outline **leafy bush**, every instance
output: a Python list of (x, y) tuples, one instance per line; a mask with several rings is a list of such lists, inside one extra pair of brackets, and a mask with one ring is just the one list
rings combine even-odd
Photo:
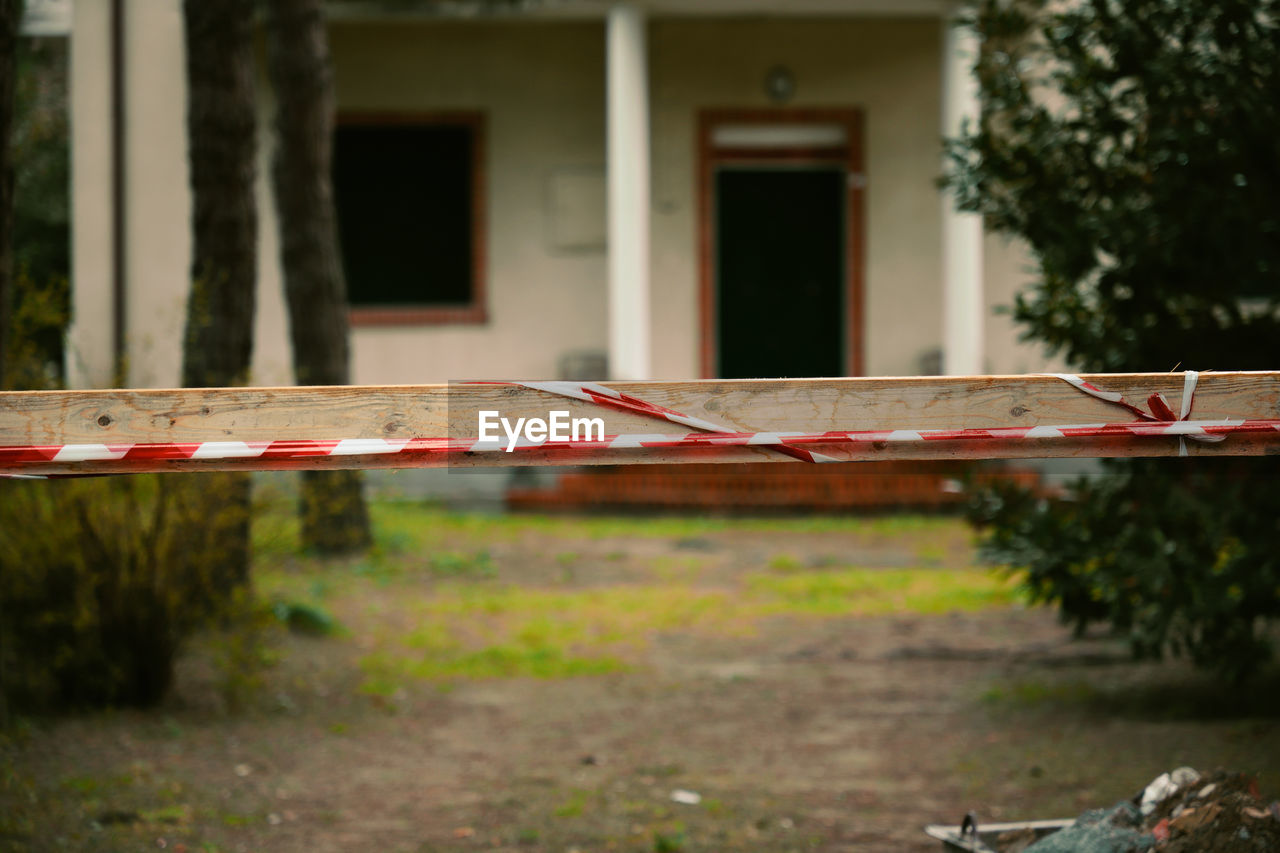
[(247, 599), (236, 594), (204, 511), (209, 493), (218, 489), (216, 474), (37, 481), (0, 481), (0, 654), (1, 689), (15, 708), (42, 710), (111, 705), (148, 705), (157, 702), (171, 683), (174, 660), (184, 641), (212, 619), (227, 619), (229, 604)]
[(3, 354), (14, 367), (5, 382), (12, 388), (39, 388), (63, 373), (63, 341), (70, 308), (70, 182), (68, 84), (66, 38), (19, 38), (16, 56), (13, 126), (10, 141), (13, 166), (12, 273), (13, 277), (11, 351)]
[[(109, 705), (146, 705), (158, 701), (172, 680), (174, 659), (185, 639), (212, 620), (224, 629), (226, 669), (247, 682), (256, 652), (254, 607), (243, 570), (248, 554), (231, 552), (238, 539), (225, 533), (248, 525), (249, 487), (247, 475), (205, 474), (195, 477), (125, 477), (37, 482), (0, 480), (0, 699), (26, 711)], [(21, 38), (15, 87), (13, 252), (14, 284), (12, 327), (0, 362), (8, 388), (34, 390), (58, 387), (64, 373), (63, 342), (69, 317), (69, 181), (66, 40)], [(0, 700), (0, 722), (7, 706)]]
[[(982, 213), (989, 227), (1024, 240), (1039, 263), (1038, 281), (1017, 299), (1013, 311), (1027, 338), (1041, 342), (1080, 369), (1100, 372), (1280, 368), (1280, 98), (1280, 3), (1275, 0), (981, 0), (973, 4), (968, 24), (977, 28), (982, 45), (975, 67), (983, 100), (981, 120), (947, 143), (951, 186), (962, 209)], [(1245, 677), (1270, 655), (1265, 625), (1276, 617), (1280, 518), (1275, 459), (1227, 463), (1198, 460), (1108, 462), (1106, 477), (1076, 484), (1074, 502), (1043, 502), (1008, 488), (986, 493), (973, 517), (987, 527), (987, 550), (1027, 569), (1027, 582), (1039, 600), (1057, 603), (1064, 618), (1079, 625), (1106, 620), (1130, 635), (1137, 653), (1186, 652), (1198, 663), (1233, 678)]]
[(1086, 371), (1169, 370), (1180, 364), (1200, 369), (1275, 368), (1280, 319), (1280, 113), (1280, 0), (980, 0), (971, 21), (983, 38), (975, 69), (984, 103), (981, 121), (948, 144), (951, 186), (962, 209), (983, 213), (988, 227), (1026, 240), (1039, 263), (1039, 282), (1015, 301), (1014, 314), (1027, 334)]
[(43, 285), (38, 285), (23, 271), (15, 276), (16, 288), (19, 294), (13, 313), (13, 322), (6, 363), (6, 384), (16, 390), (40, 390), (57, 386), (61, 373), (61, 343), (69, 321), (69, 287), (67, 279), (54, 279)]
[(1077, 482), (1070, 499), (1044, 500), (1016, 487), (1001, 486), (978, 495), (969, 518), (988, 531), (982, 545), (986, 556), (1024, 569), (1023, 580), (1034, 601), (1059, 604), (1061, 617), (1081, 633), (1090, 623), (1107, 623), (1127, 636), (1136, 658), (1158, 658), (1169, 650), (1238, 682), (1273, 657), (1268, 623), (1280, 618), (1280, 551), (1259, 547), (1280, 540), (1280, 488), (1257, 488), (1256, 471), (1241, 470), (1262, 464), (1273, 478), (1280, 470), (1273, 460), (1202, 460), (1191, 469), (1180, 460), (1134, 460), (1115, 476)]

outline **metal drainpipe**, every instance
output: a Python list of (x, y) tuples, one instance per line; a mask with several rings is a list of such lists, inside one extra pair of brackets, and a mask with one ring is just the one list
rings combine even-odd
[(126, 229), (125, 178), (126, 174), (124, 48), (125, 0), (111, 0), (110, 45), (112, 111), (111, 116), (111, 150), (112, 234), (113, 352), (113, 384), (120, 386), (126, 383), (125, 343), (127, 330), (126, 317), (127, 302), (126, 281)]

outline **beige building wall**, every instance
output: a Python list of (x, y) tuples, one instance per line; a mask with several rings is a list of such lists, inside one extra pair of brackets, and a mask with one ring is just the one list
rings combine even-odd
[[(126, 383), (133, 387), (167, 387), (179, 384), (191, 248), (191, 201), (187, 160), (185, 58), (180, 0), (125, 0), (125, 164)], [(72, 251), (73, 317), (67, 340), (69, 382), (75, 387), (99, 387), (112, 384), (113, 359), (110, 0), (75, 0), (71, 56), (73, 247)], [(259, 385), (291, 382), (274, 216), (268, 184), (268, 133), (260, 129), (262, 145), (258, 179), (260, 218), (259, 293), (252, 381)], [(269, 104), (264, 102), (261, 128), (268, 128)]]
[(1015, 374), (1065, 371), (1067, 367), (1061, 358), (1049, 356), (1041, 344), (1019, 341), (1022, 328), (1015, 323), (1008, 309), (1012, 308), (1016, 293), (1032, 284), (1037, 276), (1037, 266), (1026, 244), (1001, 235), (987, 233), (984, 243), (984, 258), (986, 317), (986, 346), (984, 370), (990, 374)]
[[(487, 324), (355, 328), (353, 380), (362, 383), (418, 383), (470, 378), (555, 377), (565, 353), (606, 350), (606, 258), (604, 245), (561, 248), (554, 236), (562, 221), (604, 216), (604, 175), (605, 45), (603, 22), (341, 22), (330, 26), (339, 109), (419, 112), (474, 109), (486, 115)], [(773, 65), (788, 65), (798, 82), (793, 107), (859, 107), (866, 117), (865, 348), (869, 374), (914, 374), (924, 353), (941, 345), (940, 211), (934, 181), (939, 171), (941, 24), (935, 19), (656, 19), (649, 24), (653, 147), (652, 280), (655, 378), (698, 377), (699, 326), (695, 129), (700, 108), (765, 107), (764, 74)], [(129, 382), (139, 386), (171, 385), (178, 380), (190, 251), (190, 198), (187, 173), (181, 8), (178, 0), (127, 0)], [(76, 384), (101, 386), (110, 382), (110, 149), (107, 0), (77, 0), (73, 58), (75, 324), (69, 338)], [(264, 87), (259, 168), (260, 280), (253, 381), (260, 384), (288, 383), (292, 378), (278, 256), (278, 227), (269, 190), (270, 105)], [(1044, 369), (1037, 351), (1018, 343), (1006, 319), (988, 318), (988, 369), (1001, 372)], [(1026, 274), (1023, 254), (988, 238), (987, 302), (1006, 303)], [(553, 206), (553, 184), (564, 175), (584, 177), (573, 186), (590, 188), (568, 213)]]
[[(543, 378), (557, 376), (559, 358), (568, 351), (605, 350), (606, 273), (604, 249), (558, 250), (551, 239), (550, 188), (554, 177), (564, 172), (604, 175), (604, 31), (601, 22), (547, 23), (398, 23), (390, 24), (339, 23), (330, 28), (340, 109), (418, 112), (477, 109), (486, 115), (487, 324), (356, 328), (353, 339), (355, 381), (409, 383), (484, 378)], [(603, 186), (593, 204), (603, 217)]]
[(706, 107), (768, 107), (763, 85), (767, 70), (778, 64), (792, 69), (797, 91), (790, 107), (856, 107), (863, 110), (865, 126), (863, 146), (867, 178), (864, 263), (865, 363), (869, 375), (917, 373), (920, 356), (941, 341), (940, 286), (940, 217), (934, 180), (939, 172), (941, 27), (937, 19), (785, 19), (773, 17), (748, 20), (658, 20), (651, 27), (654, 133), (654, 285), (655, 371), (660, 377), (691, 378), (697, 375), (698, 328), (696, 251), (695, 134), (697, 111)]

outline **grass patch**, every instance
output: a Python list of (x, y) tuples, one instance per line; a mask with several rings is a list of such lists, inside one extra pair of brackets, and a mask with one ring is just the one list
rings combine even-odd
[(580, 789), (574, 789), (568, 799), (553, 810), (553, 815), (562, 818), (571, 818), (580, 817), (584, 812), (588, 803), (590, 792)]
[(1047, 683), (1039, 681), (1022, 681), (1010, 683), (994, 685), (982, 694), (982, 701), (990, 705), (1013, 706), (1024, 708), (1036, 708), (1069, 704), (1086, 703), (1097, 700), (1099, 695), (1097, 688), (1087, 682), (1075, 681), (1056, 683)]
[(676, 582), (583, 589), (537, 588), (503, 585), (454, 583), (437, 587), (431, 596), (409, 602), (414, 628), (384, 631), (376, 651), (365, 657), (366, 692), (381, 696), (393, 692), (406, 677), (439, 681), (515, 677), (557, 678), (604, 674), (629, 669), (656, 634), (681, 631), (721, 636), (750, 635), (761, 619), (783, 616), (809, 617), (901, 613), (936, 613), (1004, 606), (1019, 600), (1015, 585), (991, 571), (875, 570), (847, 569), (747, 576), (742, 588), (700, 587)]
[(497, 573), (488, 551), (469, 553), (450, 551), (444, 551), (431, 556), (429, 565), (434, 574), (446, 577), (492, 577)]
[(768, 566), (770, 570), (781, 573), (789, 573), (798, 571), (803, 568), (803, 563), (791, 554), (782, 553), (774, 555), (769, 561)]
[(1059, 680), (1038, 679), (994, 684), (981, 693), (981, 701), (996, 712), (1067, 711), (1113, 720), (1120, 719), (1173, 722), (1182, 721), (1272, 721), (1280, 718), (1280, 706), (1274, 699), (1280, 692), (1280, 668), (1273, 667), (1251, 682), (1228, 690), (1210, 675), (1202, 673), (1184, 673), (1173, 679), (1134, 684), (1118, 684), (1099, 678), (1087, 682), (1079, 678)]
[(262, 818), (256, 815), (237, 813), (222, 813), (221, 818), (222, 822), (225, 826), (233, 828), (242, 828), (252, 826), (257, 824), (263, 822)]
[(654, 853), (683, 853), (687, 839), (685, 829), (682, 823), (676, 822), (671, 828), (653, 832), (653, 847)]
[(277, 601), (271, 607), (272, 612), (279, 622), (293, 632), (315, 636), (329, 636), (339, 632), (340, 627), (334, 618), (326, 609), (315, 604), (290, 601)]
[(970, 611), (1011, 605), (1022, 599), (1016, 583), (998, 572), (978, 569), (945, 571), (921, 569), (892, 569), (876, 570), (852, 569), (794, 572), (782, 576), (761, 573), (748, 576), (747, 587), (752, 593), (765, 599), (781, 613), (824, 615), (867, 615), (901, 613), (936, 614), (954, 611)]
[[(479, 520), (486, 533), (501, 538), (510, 538), (524, 533), (535, 532), (560, 538), (593, 540), (614, 537), (639, 538), (691, 538), (717, 532), (771, 532), (790, 533), (855, 532), (875, 536), (902, 536), (954, 530), (957, 523), (954, 519), (925, 516), (890, 516), (863, 518), (845, 516), (785, 518), (628, 517), (575, 517), (528, 515), (506, 515), (502, 516), (462, 516), (473, 521)], [(445, 523), (451, 525), (456, 521), (446, 518)]]
[(934, 566), (944, 564), (947, 554), (946, 549), (940, 545), (931, 543), (918, 546), (915, 550), (916, 559), (921, 563), (927, 566)]
[[(715, 533), (852, 533), (864, 538), (905, 538), (936, 560), (945, 551), (937, 539), (953, 540), (964, 527), (955, 519), (920, 516), (782, 518), (659, 518), (486, 515), (450, 512), (418, 501), (375, 501), (369, 505), (378, 545), (360, 560), (276, 559), (288, 549), (280, 543), (297, 534), (292, 502), (277, 502), (255, 522), (255, 534), (273, 542), (254, 571), (260, 593), (310, 612), (329, 614), (318, 602), (334, 607), (362, 650), (366, 678), (361, 692), (390, 699), (411, 679), (448, 684), (460, 680), (516, 677), (559, 678), (617, 672), (639, 665), (653, 636), (669, 631), (719, 636), (749, 636), (763, 619), (903, 613), (931, 614), (1005, 606), (1019, 600), (1015, 584), (987, 570), (942, 571), (913, 568), (873, 570), (841, 566), (838, 557), (811, 569), (795, 554), (776, 553), (762, 570), (714, 587), (703, 582), (708, 558), (696, 555), (659, 555), (648, 560), (645, 582), (582, 587), (570, 583), (589, 566), (582, 543), (597, 539), (694, 541)], [(521, 562), (492, 556), (500, 543), (513, 541), (553, 565), (561, 583), (536, 588), (519, 584)], [(343, 601), (363, 601), (363, 611), (340, 608)], [(626, 560), (626, 551), (610, 550), (604, 560)]]
[(528, 646), (517, 644), (499, 644), (471, 651), (461, 649), (437, 650), (432, 654), (417, 658), (376, 653), (367, 656), (360, 662), (367, 676), (360, 689), (362, 693), (385, 699), (393, 697), (400, 688), (399, 682), (392, 679), (398, 676), (434, 681), (474, 680), (523, 677), (542, 679), (556, 679), (600, 675), (627, 670), (629, 665), (611, 656), (576, 656), (552, 646)]
[(658, 580), (668, 583), (694, 581), (700, 576), (706, 567), (707, 562), (704, 558), (693, 556), (668, 556), (656, 557), (649, 562), (649, 569)]
[[(533, 534), (568, 540), (596, 540), (608, 538), (692, 538), (722, 532), (768, 532), (800, 534), (834, 532), (855, 533), (872, 537), (928, 536), (954, 533), (959, 523), (955, 519), (933, 516), (900, 515), (863, 518), (844, 516), (784, 518), (618, 517), (571, 517), (544, 515), (486, 515), (448, 511), (432, 504), (413, 501), (373, 500), (369, 507), (376, 540), (374, 555), (392, 556), (433, 551), (468, 544), (475, 549)], [(261, 501), (255, 512), (253, 528), (254, 555), (259, 559), (271, 562), (300, 552), (299, 528), (293, 500), (278, 496)]]
[(663, 779), (669, 779), (684, 773), (684, 768), (681, 764), (669, 763), (667, 764), (648, 766), (640, 766), (636, 768), (635, 773), (641, 776), (650, 776)]
[(140, 812), (140, 817), (143, 822), (150, 824), (165, 824), (188, 823), (191, 817), (190, 807), (184, 804), (153, 809)]

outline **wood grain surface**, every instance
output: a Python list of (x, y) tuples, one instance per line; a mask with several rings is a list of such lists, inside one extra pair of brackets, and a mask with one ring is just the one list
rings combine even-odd
[[(516, 385), (458, 383), (446, 385), (0, 392), (0, 446), (359, 438), (474, 437), (480, 410), (496, 410), (506, 418), (547, 417), (552, 410), (568, 411), (571, 417), (601, 417), (607, 434), (685, 432), (677, 425)], [(1120, 407), (1092, 398), (1052, 375), (1003, 376), (609, 382), (611, 389), (742, 432), (974, 428), (1128, 422), (1134, 418)], [(1072, 456), (1165, 456), (1179, 453), (1175, 438), (985, 443), (929, 442), (872, 447), (826, 446), (821, 452), (843, 459), (934, 459)], [(1280, 372), (1201, 373), (1191, 419), (1280, 419)], [(682, 462), (794, 462), (791, 458), (765, 448), (728, 448), (712, 451), (576, 451), (576, 464), (636, 464)], [(1082, 377), (1103, 390), (1122, 392), (1128, 401), (1146, 410), (1148, 395), (1161, 392), (1175, 412), (1180, 410), (1183, 374), (1090, 375)], [(1218, 444), (1188, 443), (1191, 456), (1280, 454), (1280, 441), (1235, 435)], [(565, 455), (526, 450), (519, 453), (483, 453), (452, 459), (448, 464), (474, 466), (565, 464)], [(167, 461), (154, 467), (165, 470), (262, 469), (261, 460), (212, 460), (203, 462)], [(371, 456), (314, 459), (313, 467), (403, 467), (406, 459)], [(136, 470), (138, 466), (125, 463), (49, 463), (39, 473)]]

